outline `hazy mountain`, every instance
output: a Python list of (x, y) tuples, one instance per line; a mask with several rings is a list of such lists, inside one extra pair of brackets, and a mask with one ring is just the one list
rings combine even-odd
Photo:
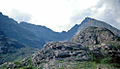
[(76, 33), (79, 26), (78, 24), (77, 26), (77, 24), (68, 31), (66, 32), (67, 31), (59, 32), (55, 32), (52, 30), (44, 26), (31, 24), (26, 22), (21, 22), (20, 25), (22, 27), (25, 29), (26, 29), (34, 33), (36, 36), (41, 38), (45, 40), (45, 42), (52, 41), (62, 41), (66, 40), (71, 39), (72, 36)]
[(46, 42), (51, 41), (59, 41), (64, 39), (65, 38), (61, 36), (60, 33), (52, 31), (52, 30), (44, 26), (36, 25), (25, 22), (21, 22), (20, 25), (22, 27), (25, 29), (26, 29), (32, 32), (38, 37), (44, 39)]
[(102, 21), (97, 20), (89, 17), (86, 17), (81, 23), (79, 27), (78, 32), (81, 31), (90, 26), (99, 27), (107, 28), (108, 29), (112, 31), (115, 35), (120, 36), (120, 30), (119, 30), (116, 28), (110, 25), (109, 24)]
[(41, 48), (46, 42), (53, 41), (66, 41), (70, 39), (71, 39), (72, 36), (76, 33), (79, 26), (78, 24), (77, 26), (77, 24), (68, 31), (66, 32), (67, 31), (59, 32), (55, 32), (52, 30), (44, 26), (31, 24), (26, 22), (17, 23), (17, 21), (13, 20), (14, 19), (7, 17), (9, 16), (3, 15), (1, 12), (0, 14), (0, 30), (4, 32), (6, 35), (7, 36), (10, 38), (12, 38), (18, 40), (20, 42), (30, 46), (33, 47)]
[(40, 38), (37, 37), (34, 33), (29, 30), (25, 29), (19, 25), (16, 21), (12, 19), (7, 16), (6, 16), (1, 13), (0, 14), (0, 31), (3, 31), (6, 36), (10, 38), (18, 40), (19, 42), (30, 46), (33, 47), (38, 47), (39, 48), (44, 45), (45, 41), (44, 43), (44, 39)]
[(74, 35), (75, 35), (78, 30), (78, 29), (80, 26), (81, 25), (77, 24), (75, 25), (71, 28), (71, 29), (67, 31), (67, 35), (69, 35), (68, 39), (69, 37), (69, 41), (73, 36)]
[(1, 30), (0, 33), (0, 64), (4, 63), (5, 62), (16, 60), (19, 60), (31, 55), (32, 54), (34, 54), (32, 53), (36, 50), (32, 48), (31, 48), (20, 43), (13, 39), (11, 39), (7, 37), (6, 36)]

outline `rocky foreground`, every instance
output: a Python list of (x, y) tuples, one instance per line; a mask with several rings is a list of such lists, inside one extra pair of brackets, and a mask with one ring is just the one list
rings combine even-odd
[(63, 41), (56, 42), (50, 42), (45, 45), (44, 46), (42, 49), (34, 54), (33, 55), (31, 58), (26, 58), (19, 62), (12, 62), (6, 63), (2, 65), (2, 68), (6, 69), (10, 68), (8, 69), (120, 69), (116, 67), (118, 67), (120, 63), (120, 38), (115, 35), (109, 30), (105, 28), (91, 27), (89, 27), (84, 30), (79, 32), (75, 35), (71, 41), (72, 42), (61, 42)]

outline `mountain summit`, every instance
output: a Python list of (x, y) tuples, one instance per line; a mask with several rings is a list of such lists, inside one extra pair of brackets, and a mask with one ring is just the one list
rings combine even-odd
[(114, 27), (109, 24), (102, 21), (97, 20), (93, 18), (87, 17), (81, 22), (81, 23), (79, 27), (78, 32), (84, 30), (84, 29), (90, 27), (88, 26), (100, 27), (108, 29), (113, 32), (116, 36), (120, 36), (120, 30), (118, 30), (118, 29)]

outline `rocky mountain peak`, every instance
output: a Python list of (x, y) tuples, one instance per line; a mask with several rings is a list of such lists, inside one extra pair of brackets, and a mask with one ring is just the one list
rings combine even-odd
[(91, 45), (100, 44), (104, 42), (111, 41), (115, 41), (117, 37), (113, 34), (115, 33), (113, 33), (109, 30), (105, 28), (102, 28), (90, 26), (91, 27), (89, 27), (84, 30), (79, 32), (72, 38), (72, 42), (79, 43), (86, 45)]
[(109, 24), (102, 21), (97, 20), (93, 18), (87, 17), (81, 22), (81, 23), (78, 29), (78, 32), (83, 30), (89, 27), (89, 26), (100, 27), (108, 29), (112, 32), (117, 36), (120, 36), (120, 30), (118, 30), (118, 29), (114, 27)]
[(90, 17), (86, 17), (85, 20), (96, 20)]

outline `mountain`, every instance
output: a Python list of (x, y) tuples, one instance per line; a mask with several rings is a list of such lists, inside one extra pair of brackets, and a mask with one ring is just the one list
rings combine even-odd
[(106, 42), (119, 40), (117, 36), (113, 35), (115, 34), (109, 30), (108, 29), (99, 27), (100, 28), (96, 27), (89, 26), (88, 28), (83, 31), (79, 31), (72, 39), (72, 42), (77, 43), (79, 43), (85, 45), (93, 45), (100, 44)]
[(75, 35), (78, 30), (78, 28), (81, 26), (79, 24), (75, 24), (71, 29), (67, 31), (67, 35), (69, 35), (68, 39), (71, 40), (71, 38)]
[[(76, 33), (79, 26), (78, 24), (77, 26), (77, 24), (68, 31), (66, 32), (67, 31), (59, 32), (55, 32), (52, 30), (44, 26), (31, 24), (26, 22), (21, 22), (20, 25), (22, 27), (25, 29), (29, 30), (35, 34), (36, 36), (41, 38), (45, 40), (45, 42), (54, 41), (62, 41), (66, 40), (71, 39), (72, 36)], [(48, 35), (49, 33), (49, 37)]]
[[(102, 21), (97, 20), (89, 17), (87, 17), (80, 23), (82, 24), (77, 24), (71, 28), (71, 29), (66, 32), (67, 31), (59, 32), (55, 32), (48, 28), (44, 26), (36, 25), (24, 22), (21, 22), (20, 25), (26, 29), (32, 31), (30, 32), (34, 32), (34, 34), (37, 34), (35, 35), (45, 40), (45, 42), (54, 41), (61, 41), (70, 40), (71, 39), (74, 34), (75, 36), (75, 33), (81, 31), (90, 26), (99, 27), (107, 28), (108, 29), (114, 33), (115, 35), (119, 36), (120, 34), (120, 30), (119, 30), (108, 24)], [(49, 36), (46, 35), (49, 34)]]
[[(65, 42), (61, 41), (55, 42), (50, 42), (44, 45), (44, 47), (39, 51), (33, 54), (34, 55), (30, 58), (27, 58), (23, 60), (20, 62), (15, 62), (3, 65), (5, 68), (16, 68), (37, 69), (81, 69), (79, 68), (88, 69), (102, 69), (106, 68), (107, 69), (114, 68), (116, 69), (116, 66), (109, 65), (109, 64), (118, 63), (118, 65), (120, 64), (119, 60), (120, 60), (120, 41), (120, 37), (117, 37), (114, 33), (109, 30), (105, 28), (95, 27), (89, 27), (84, 30), (80, 31), (79, 34), (80, 36), (76, 36), (72, 38), (74, 38), (74, 40), (79, 40), (80, 41), (77, 42)], [(82, 38), (86, 43), (86, 45), (80, 43), (81, 39), (81, 35), (86, 37), (87, 38)], [(99, 43), (96, 44), (96, 41), (93, 39), (97, 39), (95, 38), (97, 37)], [(78, 35), (78, 34), (79, 33), (75, 34)], [(5, 66), (7, 65), (7, 67)], [(108, 41), (105, 41), (106, 40)], [(104, 62), (106, 63), (103, 63)]]
[(79, 26), (78, 24), (77, 26), (77, 24), (68, 31), (66, 32), (67, 31), (61, 32), (55, 32), (52, 30), (44, 26), (31, 24), (26, 22), (21, 22), (19, 23), (13, 19), (8, 17), (9, 16), (3, 15), (1, 12), (0, 14), (0, 31), (3, 31), (6, 35), (7, 36), (10, 38), (18, 40), (19, 42), (27, 45), (33, 47), (38, 48), (42, 48), (42, 47), (46, 42), (53, 41), (66, 41), (70, 39), (71, 39), (72, 36), (76, 33)]
[(21, 22), (20, 25), (22, 27), (25, 29), (26, 29), (34, 33), (36, 36), (45, 40), (45, 42), (52, 41), (57, 41), (64, 40), (64, 36), (63, 38), (60, 33), (52, 31), (52, 30), (44, 26), (36, 25), (25, 22)]
[(28, 45), (28, 46), (40, 48), (44, 45), (45, 41), (44, 43), (44, 39), (40, 38), (39, 38), (29, 30), (25, 29), (19, 25), (16, 21), (12, 19), (7, 16), (6, 16), (1, 13), (0, 14), (0, 31), (3, 31), (6, 36), (10, 38), (14, 39), (20, 42), (20, 43)]
[(44, 26), (31, 24), (26, 22), (22, 22), (18, 23), (14, 20), (13, 19), (8, 17), (9, 16), (6, 16), (1, 13), (0, 14), (0, 31), (3, 31), (6, 35), (7, 37), (12, 38), (17, 40), (21, 43), (25, 44), (32, 47), (38, 48), (42, 48), (43, 45), (48, 42), (53, 41), (67, 41), (71, 40), (72, 36), (76, 34), (75, 33), (85, 29), (86, 28), (90, 26), (101, 27), (106, 28), (113, 32), (114, 34), (118, 36), (120, 35), (120, 31), (119, 30), (104, 22), (91, 18), (87, 17), (83, 20), (81, 24), (77, 24), (71, 28), (71, 29), (66, 32), (67, 31), (60, 32), (56, 32)]
[(36, 49), (31, 48), (20, 43), (13, 39), (11, 39), (7, 37), (6, 36), (1, 30), (0, 33), (0, 64), (4, 63), (10, 61), (8, 62), (15, 60), (19, 60), (31, 55), (32, 53), (33, 55), (33, 51)]
[(110, 25), (109, 24), (102, 21), (97, 20), (89, 17), (86, 17), (81, 23), (79, 27), (78, 32), (83, 30), (90, 26), (99, 27), (107, 28), (108, 29), (114, 33), (115, 35), (120, 36), (120, 30), (119, 30), (116, 28)]

